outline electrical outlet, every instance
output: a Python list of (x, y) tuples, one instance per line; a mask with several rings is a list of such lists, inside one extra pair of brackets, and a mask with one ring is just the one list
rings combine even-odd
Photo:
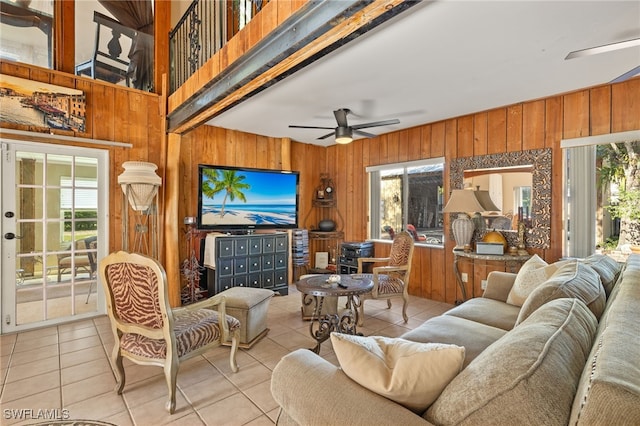
[(484, 290), (486, 289), (487, 285), (487, 280), (482, 280), (481, 283), (481, 289)]
[(468, 275), (467, 273), (463, 273), (462, 272), (461, 277), (462, 282), (468, 282)]

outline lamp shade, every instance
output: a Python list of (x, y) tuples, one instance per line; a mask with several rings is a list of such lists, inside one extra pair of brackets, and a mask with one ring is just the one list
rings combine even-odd
[(154, 171), (158, 168), (155, 164), (147, 162), (131, 161), (123, 163), (124, 172), (118, 176), (118, 182), (121, 186), (121, 189), (128, 198), (129, 203), (133, 210), (138, 211), (144, 211), (148, 210), (154, 199), (161, 184), (161, 179)]
[(476, 190), (475, 192), (476, 197), (482, 206), (483, 207), (482, 211), (499, 211), (500, 209), (493, 202), (490, 196), (489, 191), (483, 190)]
[(476, 196), (476, 191), (457, 189), (452, 191), (450, 198), (443, 210), (443, 212), (449, 213), (472, 212), (484, 211), (485, 210)]

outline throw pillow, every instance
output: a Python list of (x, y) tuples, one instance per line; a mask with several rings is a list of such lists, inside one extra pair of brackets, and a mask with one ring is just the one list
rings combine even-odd
[(557, 262), (550, 265), (536, 254), (523, 264), (516, 277), (513, 285), (507, 297), (506, 303), (517, 306), (522, 306), (529, 295), (540, 285), (552, 276), (566, 261)]
[(417, 413), (422, 413), (435, 401), (445, 387), (462, 369), (465, 353), (464, 347), (449, 344), (412, 342), (404, 339), (379, 336), (366, 337), (333, 332), (330, 339), (341, 367), (345, 374), (362, 386), (395, 402)]
[(552, 300), (560, 298), (575, 298), (581, 300), (588, 307), (598, 320), (606, 307), (606, 295), (600, 277), (594, 269), (589, 266), (574, 259), (566, 262), (546, 281), (532, 292), (523, 305), (516, 321), (516, 327), (540, 307)]
[(584, 263), (592, 267), (600, 276), (607, 298), (608, 298), (612, 291), (622, 269), (622, 265), (610, 257), (602, 254), (594, 254), (582, 260)]

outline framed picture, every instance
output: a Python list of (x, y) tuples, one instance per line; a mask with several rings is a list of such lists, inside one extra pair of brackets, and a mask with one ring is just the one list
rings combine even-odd
[(66, 130), (81, 133), (85, 132), (86, 109), (85, 95), (82, 91), (0, 74), (0, 123), (24, 125), (35, 127)]
[(327, 252), (316, 252), (315, 257), (315, 267), (319, 269), (326, 269), (328, 265), (329, 253)]

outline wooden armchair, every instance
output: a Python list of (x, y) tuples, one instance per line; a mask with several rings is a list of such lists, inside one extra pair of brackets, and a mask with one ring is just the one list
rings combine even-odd
[(358, 258), (358, 272), (362, 273), (365, 263), (387, 263), (383, 266), (377, 266), (373, 268), (373, 288), (370, 293), (366, 293), (359, 296), (360, 302), (359, 326), (362, 326), (364, 321), (364, 301), (368, 299), (386, 299), (388, 308), (391, 308), (391, 299), (395, 297), (401, 297), (403, 300), (403, 308), (402, 313), (405, 323), (409, 320), (406, 311), (409, 299), (408, 292), (408, 288), (414, 245), (414, 237), (408, 232), (404, 231), (395, 235), (390, 252), (389, 257), (381, 258)]
[(236, 352), (238, 348), (240, 323), (236, 318), (226, 315), (225, 297), (220, 295), (180, 308), (172, 309), (169, 304), (165, 270), (155, 259), (142, 255), (119, 251), (104, 258), (100, 263), (99, 272), (106, 297), (108, 313), (115, 341), (111, 357), (117, 378), (116, 393), (121, 394), (125, 384), (125, 374), (123, 366), (123, 357), (137, 364), (162, 366), (170, 395), (165, 408), (171, 413), (175, 412), (176, 398), (176, 381), (180, 362), (221, 345), (231, 336), (230, 366), (233, 372), (237, 372)]

